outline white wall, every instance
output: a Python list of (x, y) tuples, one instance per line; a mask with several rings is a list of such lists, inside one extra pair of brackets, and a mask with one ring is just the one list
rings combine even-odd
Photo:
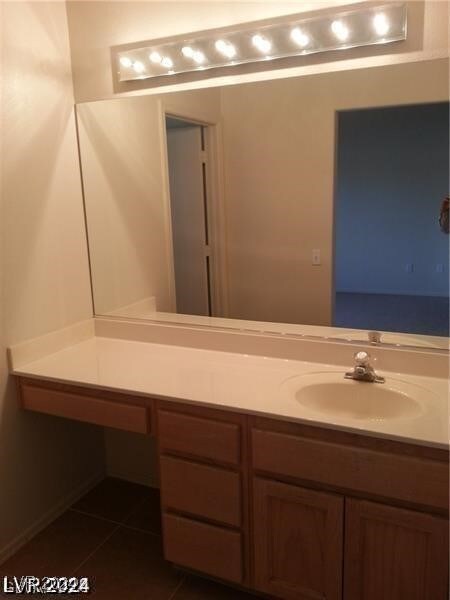
[(19, 409), (14, 383), (7, 375), (5, 352), (7, 346), (91, 317), (92, 311), (73, 110), (73, 98), (65, 5), (61, 2), (2, 2), (2, 89), (1, 122), (3, 147), (1, 176), (0, 265), (1, 288), (0, 323), (0, 560), (35, 527), (72, 494), (101, 473), (105, 467), (102, 430), (68, 421), (25, 412)]

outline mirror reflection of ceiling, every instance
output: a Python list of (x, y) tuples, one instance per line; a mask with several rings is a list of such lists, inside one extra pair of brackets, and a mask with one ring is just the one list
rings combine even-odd
[[(337, 130), (338, 116), (362, 109), (448, 103), (448, 59), (436, 60), (223, 87), (87, 103), (77, 106), (83, 178), (96, 314), (195, 323), (312, 335), (364, 337), (362, 330), (377, 329), (372, 308), (365, 321), (336, 321), (337, 291), (335, 244), (336, 163), (338, 159)], [(402, 196), (402, 186), (413, 178), (428, 207), (425, 212), (430, 222), (417, 233), (411, 229), (411, 256), (402, 256), (395, 268), (385, 260), (385, 267), (409, 281), (417, 280), (427, 268), (429, 281), (439, 280), (438, 291), (444, 311), (448, 298), (443, 281), (448, 281), (448, 239), (438, 229), (439, 206), (448, 186), (448, 124), (430, 150), (431, 134), (420, 150), (420, 123), (408, 128), (410, 144), (418, 143), (418, 155), (407, 159), (419, 161), (409, 169), (396, 163), (387, 194)], [(448, 340), (435, 338), (448, 334), (448, 322), (422, 331), (417, 317), (418, 329), (392, 319), (378, 323), (389, 323), (382, 341), (399, 344), (448, 346)], [(417, 235), (426, 235), (439, 242), (426, 267), (415, 254)], [(395, 145), (393, 139), (369, 160), (385, 158), (380, 173), (390, 169), (386, 160)], [(360, 200), (360, 208), (384, 191), (367, 181), (367, 193)], [(370, 215), (381, 244), (384, 209)], [(192, 317), (180, 313), (180, 289), (189, 297)], [(439, 302), (436, 295), (427, 304), (410, 307), (409, 311), (433, 311)], [(420, 151), (424, 160), (432, 154), (441, 167), (433, 172), (427, 162), (420, 169)], [(366, 286), (352, 288), (350, 293), (385, 293), (387, 288), (371, 290)], [(339, 226), (339, 241), (353, 236), (351, 228), (345, 232), (345, 217)], [(355, 168), (354, 189), (361, 193), (361, 168)], [(354, 249), (354, 260), (365, 256), (359, 240)], [(413, 285), (406, 294), (396, 289), (396, 295), (414, 297)], [(197, 189), (198, 203), (187, 199)], [(173, 175), (172, 163), (180, 169), (181, 175)], [(394, 310), (389, 303), (378, 312)], [(366, 279), (376, 279), (371, 272), (369, 266)], [(351, 247), (345, 261), (353, 261)]]

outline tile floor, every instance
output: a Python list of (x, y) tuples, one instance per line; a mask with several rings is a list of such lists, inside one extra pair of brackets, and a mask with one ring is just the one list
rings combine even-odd
[(89, 577), (92, 592), (88, 597), (84, 594), (54, 595), (59, 598), (94, 597), (99, 600), (203, 600), (207, 598), (217, 600), (254, 600), (255, 596), (186, 574), (173, 568), (163, 557), (159, 511), (159, 492), (150, 488), (108, 477), (99, 484), (44, 530), (31, 540), (0, 567), (0, 577), (30, 575), (38, 577), (49, 576), (66, 576)]

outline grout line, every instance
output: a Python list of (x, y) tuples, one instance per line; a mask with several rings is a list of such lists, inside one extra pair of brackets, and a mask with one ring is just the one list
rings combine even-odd
[(181, 579), (181, 580), (172, 593), (168, 599), (169, 600), (174, 600), (175, 597), (178, 592), (182, 587), (186, 581), (187, 578), (184, 574)]
[[(84, 511), (77, 509), (71, 508), (67, 510), (69, 510), (98, 520), (113, 524), (117, 526), (121, 526), (131, 530), (137, 531), (142, 533), (151, 535), (157, 537), (161, 537), (161, 534), (153, 531), (145, 530), (141, 528), (129, 525), (127, 523), (116, 521), (97, 515)], [(129, 513), (126, 518), (128, 518), (133, 513)]]
[(101, 543), (96, 546), (92, 552), (88, 554), (88, 556), (79, 563), (75, 569), (73, 569), (72, 574), (76, 574), (79, 569), (110, 539), (116, 532), (121, 526), (119, 523)]
[(148, 535), (158, 538), (162, 537), (160, 533), (158, 533), (151, 531), (146, 530), (136, 527), (125, 524), (122, 524), (122, 527), (129, 530), (134, 531)]

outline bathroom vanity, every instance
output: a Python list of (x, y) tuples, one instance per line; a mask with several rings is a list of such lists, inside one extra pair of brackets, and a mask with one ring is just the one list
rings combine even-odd
[(17, 374), (22, 407), (31, 410), (157, 437), (159, 463), (164, 551), (166, 559), (181, 567), (273, 597), (291, 600), (317, 599), (336, 600), (444, 600), (448, 593), (448, 447), (446, 441), (446, 382), (443, 378), (384, 372), (384, 385), (348, 381), (349, 397), (353, 388), (382, 395), (384, 387), (409, 386), (417, 391), (416, 401), (423, 413), (381, 417), (373, 413), (366, 419), (323, 413), (323, 422), (307, 410), (289, 389), (311, 375), (341, 377), (346, 369), (342, 366), (177, 347), (95, 337), (13, 370)]

